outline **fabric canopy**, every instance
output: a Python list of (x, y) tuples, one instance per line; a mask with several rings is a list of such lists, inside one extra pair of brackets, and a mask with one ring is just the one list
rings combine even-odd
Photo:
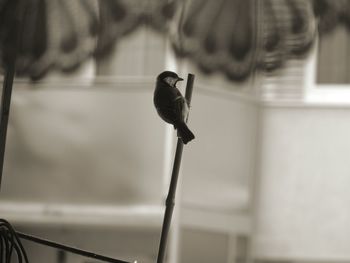
[(248, 0), (244, 1), (236, 0), (221, 0), (217, 1), (203, 0), (194, 0), (184, 6), (185, 14), (178, 31), (178, 41), (174, 42), (179, 54), (186, 55), (194, 59), (204, 72), (222, 71), (231, 80), (244, 80), (256, 69), (272, 70), (281, 66), (288, 57), (303, 55), (308, 51), (314, 39), (315, 34), (314, 19), (311, 2), (303, 0)]
[(314, 10), (316, 14), (319, 18), (319, 30), (321, 34), (325, 34), (330, 32), (339, 25), (344, 25), (350, 31), (350, 1), (346, 0), (314, 0)]
[(265, 70), (273, 70), (282, 66), (287, 59), (305, 55), (312, 45), (316, 32), (314, 11), (320, 18), (320, 29), (326, 33), (340, 22), (350, 27), (349, 3), (345, 0), (317, 0), (313, 1), (297, 0), (192, 0), (188, 1), (180, 0), (105, 0), (101, 1), (93, 0), (0, 0), (0, 51), (6, 64), (7, 49), (14, 46), (9, 35), (13, 29), (13, 10), (19, 5), (23, 5), (23, 14), (18, 14), (23, 22), (22, 37), (18, 48), (17, 65), (17, 72), (33, 79), (39, 79), (52, 69), (63, 71), (72, 71), (93, 55), (98, 58), (109, 54), (118, 41), (141, 26), (146, 25), (158, 31), (169, 35), (176, 54), (191, 59), (204, 73), (220, 72), (233, 81), (242, 81), (249, 77), (256, 69)]

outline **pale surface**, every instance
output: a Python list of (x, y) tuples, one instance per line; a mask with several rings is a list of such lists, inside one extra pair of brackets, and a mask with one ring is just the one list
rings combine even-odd
[(350, 236), (349, 224), (350, 220), (350, 212), (349, 208), (350, 198), (349, 188), (350, 182), (350, 169), (349, 165), (350, 147), (349, 135), (350, 131), (350, 109), (345, 109), (312, 107), (306, 108), (276, 108), (265, 108), (262, 119), (260, 159), (260, 185), (257, 198), (257, 227), (255, 247), (255, 255), (259, 258), (326, 260), (349, 260), (350, 256), (349, 248)]

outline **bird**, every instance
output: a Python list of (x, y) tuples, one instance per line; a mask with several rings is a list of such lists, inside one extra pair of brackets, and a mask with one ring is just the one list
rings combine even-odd
[(172, 124), (177, 131), (177, 136), (181, 139), (184, 144), (186, 144), (195, 138), (194, 134), (192, 132), (188, 127), (186, 123), (188, 115), (189, 109), (189, 104), (187, 100), (182, 96), (181, 92), (177, 89), (176, 85), (178, 81), (182, 81), (184, 79), (180, 77), (174, 72), (170, 71), (164, 71), (157, 76), (156, 83), (153, 100), (156, 109), (159, 116), (166, 122)]

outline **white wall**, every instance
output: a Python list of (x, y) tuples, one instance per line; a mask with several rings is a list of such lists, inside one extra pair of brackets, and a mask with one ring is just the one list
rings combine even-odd
[(251, 80), (244, 83), (234, 84), (218, 74), (207, 76), (197, 71), (192, 65), (188, 65), (188, 71), (196, 74), (189, 121), (189, 126), (196, 135), (196, 139), (184, 148), (182, 168), (180, 193), (181, 197), (180, 216), (180, 223), (182, 224), (180, 253), (181, 252), (180, 262), (216, 262), (221, 263), (234, 262), (239, 257), (246, 258), (246, 252), (241, 247), (243, 243), (239, 236), (250, 237), (252, 226), (251, 221), (252, 201), (252, 185), (254, 180), (256, 136), (257, 128), (258, 105), (253, 97), (253, 84)]
[(228, 212), (243, 211), (247, 211), (251, 204), (251, 185), (253, 173), (255, 146), (257, 107), (254, 102), (237, 98), (229, 94), (224, 95), (206, 93), (200, 90), (195, 90), (193, 100), (189, 125), (196, 134), (196, 139), (185, 148), (183, 167), (183, 186), (182, 201), (184, 206), (196, 206), (206, 209), (220, 210)]
[(257, 198), (256, 230), (254, 244), (254, 256), (261, 259), (324, 260), (341, 260), (348, 261), (350, 257), (350, 251), (348, 246), (350, 242), (350, 232), (349, 227), (350, 217), (349, 202), (350, 168), (349, 164), (350, 148), (350, 107), (308, 106), (299, 106), (289, 107), (267, 106), (262, 109), (260, 122), (259, 179)]
[(59, 89), (18, 90), (14, 92), (7, 145), (3, 183), (1, 195), (2, 199), (53, 203), (114, 204), (160, 204), (163, 194), (162, 187), (165, 126), (158, 118), (152, 102), (153, 89), (145, 83), (146, 87), (141, 90), (131, 87), (120, 87), (108, 88), (96, 87), (91, 90), (69, 87), (65, 90)]

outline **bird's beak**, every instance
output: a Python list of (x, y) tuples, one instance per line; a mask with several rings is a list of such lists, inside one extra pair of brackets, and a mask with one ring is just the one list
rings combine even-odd
[(183, 81), (185, 79), (178, 77), (177, 81)]

